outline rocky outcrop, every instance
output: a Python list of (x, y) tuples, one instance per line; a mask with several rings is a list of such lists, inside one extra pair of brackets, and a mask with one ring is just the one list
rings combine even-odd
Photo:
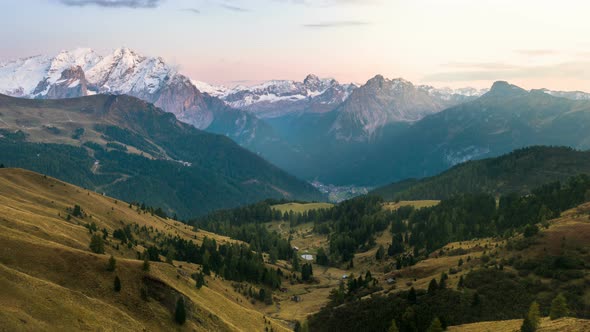
[(47, 92), (44, 96), (44, 98), (51, 99), (71, 98), (85, 96), (88, 94), (87, 83), (84, 72), (80, 66), (77, 66), (66, 69), (62, 72), (59, 80), (50, 86)]
[(411, 123), (419, 120), (428, 115), (436, 113), (454, 104), (453, 100), (446, 100), (414, 85), (410, 82), (400, 78), (396, 79), (387, 79), (379, 74), (359, 88), (354, 90), (348, 99), (337, 108), (338, 116), (330, 130), (338, 140), (368, 141), (384, 126), (395, 122), (404, 123)]
[(205, 99), (206, 96), (199, 91), (185, 76), (180, 75), (176, 75), (165, 84), (162, 87), (153, 97), (155, 105), (174, 114), (179, 120), (192, 125), (200, 129), (205, 129), (209, 127), (216, 116), (211, 109), (209, 109)]

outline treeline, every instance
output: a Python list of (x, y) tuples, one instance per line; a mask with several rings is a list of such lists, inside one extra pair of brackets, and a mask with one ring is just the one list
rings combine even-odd
[(284, 221), (289, 222), (292, 227), (303, 223), (312, 222), (324, 221), (330, 213), (330, 209), (314, 209), (302, 212), (287, 211), (283, 212), (272, 207), (275, 205), (290, 203), (305, 203), (302, 202), (282, 200), (268, 199), (263, 201), (245, 206), (232, 209), (219, 210), (211, 213), (194, 221), (197, 224), (207, 224), (224, 223), (228, 222), (232, 225), (236, 226), (254, 223), (265, 223), (273, 221)]
[(190, 222), (195, 228), (200, 228), (214, 233), (224, 235), (248, 243), (251, 249), (257, 252), (261, 252), (273, 253), (273, 259), (283, 259), (288, 260), (294, 255), (289, 240), (281, 237), (275, 232), (270, 232), (262, 223), (272, 221), (275, 216), (275, 212), (270, 206), (280, 201), (270, 200), (266, 200), (261, 202), (234, 209), (220, 210)]
[(257, 252), (268, 252), (271, 256), (271, 260), (281, 259), (288, 260), (293, 257), (293, 251), (289, 239), (282, 238), (275, 232), (271, 232), (265, 227), (264, 223), (275, 221), (289, 221), (292, 226), (301, 223), (325, 219), (329, 209), (322, 209), (307, 211), (302, 213), (290, 211), (283, 213), (271, 206), (286, 203), (289, 201), (283, 200), (268, 199), (264, 201), (242, 207), (216, 211), (205, 216), (191, 221), (190, 223), (196, 227), (199, 228), (246, 242), (250, 245), (251, 249)]
[(314, 222), (314, 232), (330, 235), (329, 257), (318, 256), (324, 266), (331, 262), (345, 262), (351, 260), (355, 252), (360, 248), (370, 249), (375, 243), (374, 234), (386, 229), (393, 216), (391, 212), (382, 209), (382, 199), (375, 196), (363, 196), (343, 202), (336, 206), (328, 209), (315, 209), (303, 212), (281, 212), (271, 206), (285, 203), (285, 201), (267, 200), (240, 208), (217, 211), (191, 222), (194, 226), (220, 234), (226, 235), (249, 243), (253, 249), (271, 253), (277, 251), (279, 259), (289, 259), (293, 255), (288, 240), (281, 238), (278, 234), (269, 232), (263, 224), (272, 221), (288, 221), (293, 226), (303, 223)]
[(174, 257), (174, 259), (202, 265), (202, 270), (204, 274), (209, 275), (214, 272), (226, 279), (240, 282), (245, 281), (256, 283), (260, 283), (274, 289), (279, 287), (283, 273), (280, 269), (274, 269), (265, 267), (263, 258), (261, 253), (255, 253), (247, 245), (232, 243), (218, 245), (215, 240), (205, 237), (201, 246), (196, 244), (190, 240), (185, 240), (178, 237), (171, 238), (169, 237), (159, 242), (158, 247), (151, 247), (151, 251), (148, 250), (149, 254), (151, 260), (159, 255), (170, 257)]
[(375, 244), (375, 234), (386, 229), (390, 222), (392, 216), (391, 212), (382, 209), (383, 200), (376, 196), (362, 196), (341, 203), (333, 208), (325, 215), (323, 220), (315, 223), (315, 231), (319, 233), (330, 234), (329, 251), (330, 252), (329, 259), (333, 262), (345, 262), (351, 260), (357, 250), (372, 248)]
[(382, 208), (382, 199), (376, 196), (363, 196), (346, 201), (327, 211), (315, 225), (315, 232), (329, 235), (329, 261), (333, 263), (350, 261), (355, 252), (374, 247), (376, 234), (384, 230), (391, 224), (392, 241), (386, 250), (388, 256), (397, 256), (398, 266), (413, 265), (421, 256), (423, 257), (448, 243), (482, 237), (499, 236), (507, 236), (515, 232), (522, 232), (529, 236), (537, 232), (535, 225), (556, 217), (563, 211), (590, 200), (590, 176), (580, 175), (571, 178), (564, 183), (557, 182), (544, 185), (525, 195), (514, 193), (500, 196), (498, 200), (491, 194), (479, 193), (471, 193), (456, 195), (432, 207), (417, 209), (410, 206), (402, 207), (394, 211), (389, 211)]
[[(394, 322), (399, 331), (408, 332), (427, 331), (433, 321), (437, 318), (441, 323), (442, 327), (484, 321), (515, 319), (522, 318), (533, 301), (537, 299), (541, 306), (541, 313), (546, 316), (550, 313), (551, 299), (558, 297), (558, 292), (548, 284), (527, 279), (520, 279), (517, 275), (494, 268), (472, 271), (466, 275), (462, 287), (456, 290), (442, 286), (430, 287), (429, 291), (413, 289), (385, 296), (376, 294), (368, 299), (349, 302), (342, 306), (334, 296), (331, 303), (309, 318), (309, 329), (315, 331), (388, 331)], [(588, 317), (588, 312), (582, 307), (572, 310), (571, 315), (579, 317)], [(565, 293), (569, 303), (576, 294)], [(537, 294), (544, 294), (543, 299)]]
[[(138, 212), (149, 213), (153, 216), (157, 216), (164, 219), (169, 218), (168, 214), (160, 207), (155, 208), (151, 206), (147, 206), (144, 202), (140, 204), (136, 202), (133, 202), (129, 204), (130, 209), (131, 208), (135, 205), (137, 213)], [(177, 217), (175, 213), (172, 219), (177, 220)]]
[[(280, 286), (283, 273), (280, 269), (266, 268), (262, 254), (252, 251), (248, 245), (234, 243), (218, 244), (214, 239), (204, 238), (201, 245), (196, 244), (193, 240), (186, 240), (179, 237), (162, 236), (163, 233), (152, 234), (153, 228), (141, 227), (134, 223), (133, 227), (127, 225), (123, 228), (113, 231), (113, 238), (118, 239), (123, 244), (127, 244), (129, 248), (141, 242), (145, 248), (143, 258), (149, 261), (160, 261), (163, 256), (169, 264), (174, 260), (198, 264), (202, 266), (201, 272), (205, 275), (211, 275), (211, 271), (226, 279), (240, 282), (244, 281), (262, 284), (269, 288), (274, 289)], [(142, 258), (139, 251), (138, 259)]]
[(482, 237), (510, 235), (513, 231), (520, 231), (529, 236), (537, 232), (535, 225), (556, 217), (563, 211), (576, 206), (590, 199), (590, 177), (585, 174), (570, 178), (565, 184), (558, 182), (545, 185), (532, 191), (529, 195), (508, 194), (500, 197), (497, 205), (494, 196), (487, 194), (462, 194), (443, 201), (437, 206), (415, 210), (409, 214), (407, 226), (403, 223), (394, 223), (394, 236), (404, 239), (408, 245), (414, 247), (414, 251), (418, 252), (424, 249), (427, 254), (448, 243)]

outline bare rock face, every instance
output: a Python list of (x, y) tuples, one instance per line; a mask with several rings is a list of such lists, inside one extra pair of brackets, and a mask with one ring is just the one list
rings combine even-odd
[(175, 75), (158, 91), (157, 95), (153, 96), (155, 105), (174, 114), (179, 120), (192, 125), (199, 129), (205, 129), (210, 126), (214, 119), (214, 115), (212, 111), (205, 102), (205, 96), (191, 83), (189, 79), (182, 75)]
[(61, 74), (60, 79), (50, 86), (44, 98), (51, 99), (72, 98), (84, 96), (88, 95), (87, 82), (83, 69), (79, 66), (75, 66), (64, 70)]
[(435, 96), (403, 79), (387, 79), (379, 74), (359, 88), (354, 90), (348, 99), (338, 107), (339, 114), (330, 131), (339, 139), (344, 140), (364, 141), (371, 139), (380, 128), (391, 123), (409, 123), (417, 121), (428, 115), (438, 112), (453, 104)]

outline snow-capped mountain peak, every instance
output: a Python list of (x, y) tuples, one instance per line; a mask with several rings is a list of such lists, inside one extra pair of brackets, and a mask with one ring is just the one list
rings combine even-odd
[(210, 96), (219, 97), (223, 96), (227, 93), (228, 89), (224, 86), (220, 86), (212, 85), (208, 83), (200, 81), (195, 80), (191, 80), (192, 84), (201, 92), (209, 94)]
[(302, 82), (290, 80), (271, 80), (250, 87), (238, 86), (226, 91), (220, 98), (232, 107), (246, 110), (254, 113), (258, 116), (265, 118), (270, 118), (308, 111), (313, 112), (324, 112), (332, 109), (347, 98), (354, 87), (353, 85), (342, 85), (332, 78), (323, 79), (310, 73)]
[(206, 102), (203, 95), (189, 79), (177, 72), (175, 68), (165, 62), (162, 58), (145, 56), (124, 46), (104, 55), (99, 54), (91, 49), (83, 48), (62, 51), (53, 56), (43, 55), (20, 59), (0, 64), (0, 93), (21, 97), (36, 98), (69, 98), (100, 93), (127, 94), (152, 103), (168, 112), (174, 113), (180, 120), (191, 124), (201, 129), (207, 128), (213, 121), (215, 117), (208, 105), (224, 105), (220, 102)]

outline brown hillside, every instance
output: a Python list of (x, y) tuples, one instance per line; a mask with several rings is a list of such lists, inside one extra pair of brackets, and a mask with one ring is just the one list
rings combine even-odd
[[(207, 278), (208, 287), (197, 290), (190, 275), (196, 271), (197, 265), (178, 262), (171, 264), (152, 262), (150, 272), (142, 271), (142, 261), (137, 260), (137, 252), (143, 252), (143, 246), (127, 248), (112, 238), (112, 231), (127, 224), (147, 227), (151, 234), (161, 233), (200, 241), (206, 236), (215, 238), (220, 243), (231, 239), (202, 231), (196, 232), (182, 223), (137, 211), (136, 207), (62, 182), (55, 179), (20, 169), (0, 169), (0, 287), (3, 291), (0, 296), (0, 330), (15, 331), (71, 330), (142, 331), (198, 330), (209, 331), (262, 331), (267, 326), (272, 326), (276, 332), (287, 329), (278, 322), (271, 320), (266, 325), (263, 315), (252, 307), (246, 300), (232, 290), (230, 283), (219, 278)], [(99, 230), (107, 229), (109, 234), (105, 245), (106, 255), (92, 254), (88, 248), (91, 235), (85, 225), (95, 222)], [(182, 328), (174, 323), (173, 314), (176, 301), (180, 295), (185, 297), (188, 310), (188, 321)], [(84, 213), (84, 218), (68, 217), (74, 204), (80, 205)], [(106, 271), (108, 259), (111, 254), (117, 258), (116, 272)], [(120, 276), (122, 287), (120, 294), (113, 291), (114, 275)]]

